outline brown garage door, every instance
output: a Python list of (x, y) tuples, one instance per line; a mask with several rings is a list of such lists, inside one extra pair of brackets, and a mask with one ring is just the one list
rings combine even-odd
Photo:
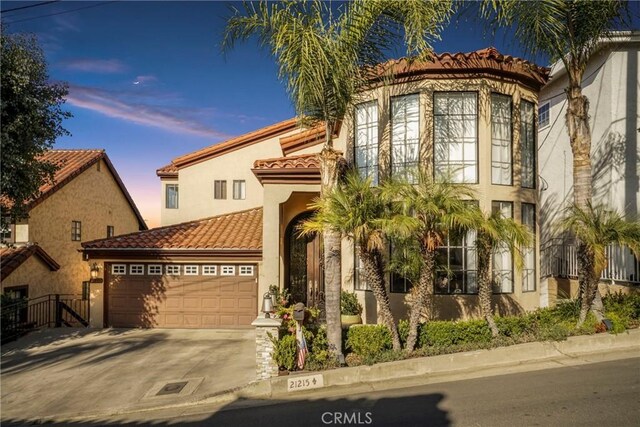
[(108, 304), (106, 308), (107, 324), (114, 327), (205, 328), (234, 328), (249, 327), (257, 313), (257, 267), (253, 265), (211, 264), (204, 265), (188, 264), (145, 264), (124, 263), (107, 265), (107, 298)]

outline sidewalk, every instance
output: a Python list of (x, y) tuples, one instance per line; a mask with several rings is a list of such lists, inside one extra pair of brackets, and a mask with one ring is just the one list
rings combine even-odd
[[(126, 420), (155, 418), (177, 413), (209, 413), (241, 407), (261, 406), (286, 400), (312, 399), (379, 390), (407, 387), (431, 383), (445, 382), (589, 363), (640, 356), (640, 328), (617, 335), (605, 334), (574, 337), (562, 342), (535, 342), (491, 349), (383, 363), (371, 366), (350, 367), (318, 372), (307, 372), (255, 382), (238, 389), (195, 401), (129, 410), (114, 411), (81, 416), (60, 418), (56, 417), (40, 420), (67, 422), (110, 417)], [(321, 375), (324, 387), (305, 391), (289, 392), (287, 388), (289, 379), (299, 379)]]

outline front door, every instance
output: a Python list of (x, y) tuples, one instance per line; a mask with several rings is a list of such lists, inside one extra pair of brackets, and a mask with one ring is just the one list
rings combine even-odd
[(298, 232), (299, 225), (309, 217), (312, 213), (303, 213), (292, 220), (287, 229), (286, 235), (287, 247), (286, 253), (287, 269), (285, 285), (291, 294), (292, 303), (303, 302), (306, 306), (321, 307), (324, 300), (324, 290), (323, 271), (321, 263), (321, 240), (319, 236), (300, 236)]

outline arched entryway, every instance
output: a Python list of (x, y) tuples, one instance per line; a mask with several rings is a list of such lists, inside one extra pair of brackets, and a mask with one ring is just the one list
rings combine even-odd
[(313, 212), (305, 212), (293, 218), (287, 227), (285, 235), (285, 275), (285, 287), (291, 294), (293, 303), (302, 302), (311, 307), (322, 307), (324, 300), (324, 282), (322, 265), (321, 261), (322, 257), (321, 239), (319, 235), (309, 236), (299, 236), (299, 225), (311, 216)]

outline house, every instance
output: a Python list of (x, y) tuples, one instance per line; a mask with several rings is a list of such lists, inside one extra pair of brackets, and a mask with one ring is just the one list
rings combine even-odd
[(0, 272), (2, 292), (24, 297), (33, 298), (49, 294), (78, 294), (82, 292), (82, 282), (90, 279), (90, 265), (83, 259), (80, 244), (83, 240), (91, 240), (146, 229), (146, 225), (133, 201), (104, 150), (49, 150), (42, 156), (42, 160), (53, 163), (58, 166), (52, 182), (43, 184), (40, 188), (40, 195), (28, 203), (28, 218), (12, 224), (3, 233), (3, 246), (0, 250), (1, 264)]
[[(324, 292), (319, 237), (300, 237), (296, 232), (297, 226), (312, 214), (308, 206), (320, 193), (319, 153), (324, 140), (325, 128), (301, 129), (293, 118), (174, 159), (157, 172), (162, 184), (162, 228), (82, 244), (86, 258), (104, 266), (103, 317), (104, 326), (223, 327), (247, 327), (258, 312), (262, 297), (273, 284), (290, 291), (294, 299), (309, 305), (323, 305)], [(490, 48), (468, 53), (435, 55), (429, 62), (410, 62), (403, 59), (382, 64), (380, 69), (393, 72), (393, 84), (375, 82), (336, 130), (334, 145), (353, 166), (377, 182), (390, 176), (405, 176), (420, 163), (436, 175), (452, 173), (455, 182), (465, 182), (475, 189), (478, 203), (485, 211), (498, 210), (524, 223), (537, 233), (538, 189), (536, 137), (538, 92), (547, 80), (548, 70)], [(439, 318), (467, 317), (479, 314), (473, 234), (462, 239), (449, 241), (439, 252), (443, 265), (438, 277), (436, 301)], [(502, 250), (493, 257), (496, 282), (494, 304), (501, 314), (537, 308), (540, 304), (538, 240), (526, 250), (525, 269), (515, 271), (511, 254)], [(366, 322), (377, 322), (376, 303), (361, 274), (352, 243), (346, 238), (342, 244), (342, 288), (355, 291), (363, 304)], [(406, 315), (405, 300), (412, 284), (401, 277), (388, 277), (392, 309), (399, 318)]]
[[(640, 182), (638, 168), (640, 164), (640, 147), (638, 143), (640, 129), (638, 88), (640, 83), (638, 63), (640, 48), (640, 31), (618, 33), (601, 43), (597, 52), (592, 56), (584, 74), (583, 92), (590, 102), (590, 122), (592, 137), (593, 203), (601, 203), (631, 217), (638, 216), (640, 201)], [(567, 100), (564, 92), (568, 81), (562, 62), (557, 62), (551, 69), (551, 81), (540, 90), (538, 135), (541, 183), (541, 198), (540, 219), (542, 251), (542, 271), (543, 305), (553, 304), (557, 298), (577, 296), (578, 291), (577, 274), (577, 255), (574, 242), (555, 232), (554, 223), (573, 201), (572, 183), (573, 179), (572, 155), (565, 120)], [(602, 275), (602, 290), (631, 290), (627, 284), (640, 284), (640, 264), (627, 248), (609, 247), (608, 252), (609, 266)]]

